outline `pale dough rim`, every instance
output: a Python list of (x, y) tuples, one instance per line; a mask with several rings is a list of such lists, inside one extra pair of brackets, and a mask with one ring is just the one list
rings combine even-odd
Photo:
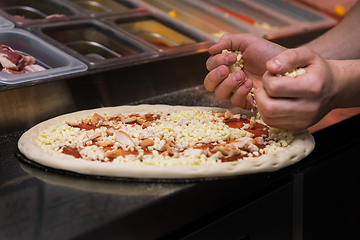
[(162, 110), (169, 111), (185, 109), (197, 109), (209, 111), (221, 111), (225, 113), (226, 109), (213, 107), (183, 106), (157, 105), (138, 105), (134, 106), (128, 105), (123, 106), (102, 108), (93, 109), (75, 112), (59, 116), (40, 123), (36, 125), (24, 133), (20, 138), (18, 143), (18, 147), (21, 153), (31, 160), (48, 167), (75, 172), (81, 174), (114, 177), (139, 178), (170, 179), (197, 178), (222, 177), (239, 175), (262, 172), (271, 172), (293, 164), (301, 160), (311, 153), (315, 146), (314, 138), (307, 129), (296, 134), (294, 139), (288, 147), (279, 151), (272, 152), (256, 158), (248, 159), (238, 162), (231, 162), (212, 165), (180, 166), (162, 166), (140, 165), (117, 163), (109, 163), (90, 161), (75, 158), (71, 156), (60, 154), (52, 155), (43, 151), (35, 142), (40, 131), (66, 119), (70, 119), (76, 117), (90, 115), (96, 112), (100, 114), (109, 113), (109, 114), (122, 113), (142, 113), (154, 110)]

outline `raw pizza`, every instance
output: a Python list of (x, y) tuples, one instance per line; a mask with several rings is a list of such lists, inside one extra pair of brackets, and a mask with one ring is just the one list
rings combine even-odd
[(258, 118), (254, 117), (248, 118), (240, 113), (233, 113), (225, 109), (209, 107), (195, 107), (156, 105), (139, 105), (137, 106), (123, 106), (82, 111), (60, 116), (38, 124), (23, 134), (18, 143), (19, 150), (29, 159), (47, 167), (69, 171), (87, 175), (107, 176), (111, 177), (169, 179), (222, 177), (261, 172), (274, 171), (295, 163), (309, 154), (313, 149), (315, 144), (312, 135), (307, 131), (295, 132), (268, 127)]

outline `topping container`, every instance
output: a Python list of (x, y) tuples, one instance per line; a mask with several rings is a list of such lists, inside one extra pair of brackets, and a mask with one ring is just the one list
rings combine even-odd
[(5, 1), (0, 1), (0, 14), (13, 22), (18, 26), (25, 26), (35, 24), (40, 24), (57, 21), (65, 21), (82, 17), (86, 17), (86, 15), (77, 9), (67, 4), (63, 1), (51, 0), (9, 0)]
[(10, 46), (15, 51), (24, 55), (30, 55), (36, 59), (36, 63), (45, 68), (46, 70), (37, 72), (20, 74), (12, 74), (0, 72), (0, 82), (8, 84), (12, 84), (51, 78), (64, 75), (85, 71), (87, 70), (87, 66), (83, 63), (63, 52), (55, 47), (24, 30), (20, 29), (5, 29), (0, 31), (0, 44)]
[(29, 29), (35, 32), (43, 38), (84, 62), (92, 69), (116, 66), (117, 68), (131, 64), (140, 63), (158, 56), (155, 50), (145, 46), (135, 39), (117, 31), (109, 26), (100, 21), (88, 19), (90, 20), (82, 20), (65, 23), (59, 23), (49, 24), (42, 26), (34, 26)]
[(85, 12), (88, 15), (92, 17), (98, 17), (106, 15), (111, 15), (129, 13), (133, 13), (146, 10), (146, 8), (132, 1), (126, 0), (67, 0), (71, 4)]
[(145, 44), (154, 48), (162, 55), (179, 55), (194, 52), (198, 52), (207, 51), (208, 47), (214, 44), (213, 40), (206, 35), (195, 30), (190, 27), (180, 24), (170, 17), (168, 17), (154, 13), (147, 13), (147, 14), (131, 16), (124, 16), (105, 18), (103, 20), (115, 27), (120, 31), (135, 37)]
[(315, 1), (311, 0), (295, 0), (295, 2), (298, 2), (311, 8), (321, 12), (336, 19), (336, 20), (341, 21), (342, 19), (347, 13), (354, 5), (357, 1), (358, 0), (349, 0), (337, 1), (319, 0)]
[(185, 23), (195, 28), (204, 32), (213, 38), (217, 41), (225, 33), (253, 33), (257, 35), (261, 34), (257, 29), (251, 26), (250, 27), (243, 24), (235, 24), (217, 13), (212, 12), (205, 8), (202, 8), (184, 1), (174, 0), (163, 1), (159, 0), (141, 0), (146, 3), (149, 9), (155, 12), (169, 15), (180, 21)]
[(184, 0), (187, 2), (197, 6), (208, 9), (212, 11), (221, 13), (230, 21), (234, 23), (240, 23), (255, 27), (256, 28), (263, 33), (263, 36), (272, 38), (280, 36), (288, 35), (292, 35), (300, 33), (304, 31), (304, 27), (297, 22), (293, 19), (289, 18), (282, 14), (276, 13), (270, 9), (261, 6), (250, 1), (241, 1), (225, 0), (221, 1), (213, 0)]
[[(308, 7), (303, 4), (296, 2), (290, 2), (282, 0), (255, 0), (254, 2), (257, 3), (263, 7), (272, 10), (278, 14), (282, 14), (296, 21), (307, 30), (313, 30), (333, 27), (338, 22), (336, 19), (329, 16), (318, 11), (313, 10), (312, 8)], [(252, 2), (254, 1), (247, 1)]]

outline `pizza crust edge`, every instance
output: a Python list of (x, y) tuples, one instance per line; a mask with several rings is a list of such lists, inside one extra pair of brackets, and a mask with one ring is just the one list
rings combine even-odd
[(171, 166), (161, 166), (139, 165), (116, 163), (107, 163), (77, 159), (71, 156), (59, 153), (54, 155), (45, 152), (40, 148), (36, 142), (37, 137), (40, 131), (52, 125), (74, 117), (90, 115), (94, 113), (102, 114), (106, 113), (111, 114), (120, 113), (144, 113), (150, 110), (155, 110), (172, 111), (192, 108), (209, 111), (218, 111), (225, 112), (226, 109), (214, 107), (201, 107), (195, 106), (191, 107), (183, 106), (157, 105), (139, 105), (135, 106), (125, 105), (124, 106), (101, 108), (75, 112), (50, 119), (36, 125), (22, 135), (18, 143), (18, 148), (27, 158), (44, 166), (74, 172), (81, 174), (113, 177), (171, 179), (224, 177), (262, 172), (271, 172), (293, 164), (301, 160), (311, 153), (315, 146), (314, 138), (308, 130), (301, 131), (294, 136), (294, 139), (289, 146), (279, 151), (272, 152), (262, 156), (237, 162), (230, 162), (213, 165)]

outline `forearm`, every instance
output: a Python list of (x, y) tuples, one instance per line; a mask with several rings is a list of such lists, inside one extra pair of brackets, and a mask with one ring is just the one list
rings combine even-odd
[(360, 60), (328, 60), (336, 85), (337, 93), (334, 99), (333, 99), (331, 108), (335, 108), (360, 107)]
[(359, 43), (360, 35), (360, 0), (352, 8), (344, 19), (336, 26), (318, 38), (307, 44), (305, 46), (310, 48), (321, 56), (326, 59), (355, 59), (360, 58), (360, 41)]

